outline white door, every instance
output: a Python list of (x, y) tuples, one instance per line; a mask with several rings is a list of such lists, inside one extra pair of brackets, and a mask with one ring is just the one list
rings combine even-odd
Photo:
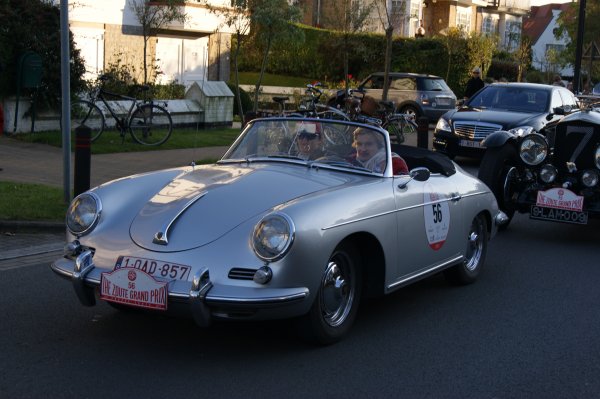
[(75, 43), (83, 59), (86, 70), (84, 77), (87, 80), (94, 80), (102, 71), (104, 67), (104, 29), (93, 28), (71, 27)]
[(189, 87), (195, 81), (199, 82), (206, 79), (206, 62), (208, 43), (208, 37), (193, 39), (187, 39), (167, 37), (159, 37), (157, 42), (156, 51), (157, 64), (161, 73), (157, 78), (157, 83), (168, 83), (176, 81)]

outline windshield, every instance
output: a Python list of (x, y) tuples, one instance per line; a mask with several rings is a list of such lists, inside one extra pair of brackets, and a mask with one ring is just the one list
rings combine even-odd
[(267, 118), (252, 121), (246, 129), (221, 160), (221, 162), (234, 161), (282, 161), (314, 165), (328, 166), (369, 173), (383, 174), (387, 166), (388, 152), (388, 138), (381, 129), (364, 125), (319, 119), (277, 118)]
[(549, 92), (541, 89), (525, 87), (511, 87), (510, 85), (500, 86), (491, 85), (486, 87), (467, 102), (469, 106), (477, 108), (495, 109), (529, 113), (541, 113), (548, 111), (549, 96)]

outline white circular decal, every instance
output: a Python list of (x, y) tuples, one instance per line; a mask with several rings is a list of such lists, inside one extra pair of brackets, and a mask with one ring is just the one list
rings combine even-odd
[(440, 194), (433, 192), (433, 187), (430, 185), (426, 185), (424, 193), (424, 212), (425, 230), (429, 246), (434, 250), (438, 250), (443, 246), (448, 234), (450, 223), (450, 214), (448, 202), (446, 198), (442, 198)]

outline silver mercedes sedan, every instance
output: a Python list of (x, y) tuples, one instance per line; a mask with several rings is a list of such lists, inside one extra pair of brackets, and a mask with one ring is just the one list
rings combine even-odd
[(349, 122), (295, 118), (267, 118), (251, 121), (220, 161), (213, 165), (187, 166), (137, 175), (108, 182), (74, 198), (65, 216), (68, 230), (64, 256), (51, 264), (52, 271), (71, 281), (81, 303), (91, 307), (99, 299), (118, 309), (135, 308), (190, 315), (202, 327), (218, 319), (253, 320), (293, 318), (302, 336), (321, 345), (339, 341), (352, 327), (362, 297), (384, 295), (440, 271), (453, 284), (466, 284), (475, 281), (482, 270), (489, 240), (506, 219), (489, 188), (444, 156), (424, 149), (390, 144), (388, 133), (381, 128)]

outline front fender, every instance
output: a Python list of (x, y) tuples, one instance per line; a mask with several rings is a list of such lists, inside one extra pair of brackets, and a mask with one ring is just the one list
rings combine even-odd
[(495, 147), (500, 147), (510, 140), (514, 140), (516, 139), (515, 135), (506, 131), (496, 131), (485, 138), (482, 143), (486, 148)]

